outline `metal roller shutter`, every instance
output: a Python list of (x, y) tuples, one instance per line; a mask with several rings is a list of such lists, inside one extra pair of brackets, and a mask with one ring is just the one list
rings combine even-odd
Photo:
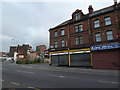
[(59, 55), (59, 65), (62, 66), (67, 66), (68, 64), (68, 55)]
[(80, 54), (71, 54), (71, 66), (90, 66), (90, 53), (82, 53)]
[(58, 57), (59, 59), (58, 55), (53, 55), (55, 56), (51, 56), (51, 65), (54, 66), (58, 66)]

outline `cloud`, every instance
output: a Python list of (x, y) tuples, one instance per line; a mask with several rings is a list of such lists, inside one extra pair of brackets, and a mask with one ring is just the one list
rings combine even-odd
[[(3, 36), (3, 41), (4, 46), (3, 51), (8, 51), (9, 46), (12, 44), (17, 44), (16, 42), (18, 42), (18, 44), (26, 43), (28, 43), (33, 46), (34, 50), (35, 48), (35, 46), (42, 44), (49, 46), (49, 28), (52, 28), (61, 23), (69, 19), (71, 19), (71, 14), (77, 9), (81, 9), (85, 14), (88, 13), (88, 7), (90, 4), (93, 5), (93, 6), (95, 10), (100, 9), (104, 7), (109, 6), (113, 4), (113, 1), (109, 0), (99, 1), (101, 0), (78, 0), (80, 1), (64, 2), (43, 2), (4, 2), (2, 4), (2, 14), (0, 14), (2, 18), (2, 32), (0, 32)], [(14, 40), (13, 42), (11, 39), (12, 37)], [(97, 3), (99, 4), (96, 4)]]

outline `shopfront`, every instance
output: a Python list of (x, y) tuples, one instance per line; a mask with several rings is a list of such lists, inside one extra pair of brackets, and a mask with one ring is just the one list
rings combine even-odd
[(115, 43), (111, 43), (102, 45), (93, 46), (91, 47), (92, 55), (93, 68), (100, 69), (113, 69), (117, 70), (120, 69), (120, 56), (119, 58), (120, 54), (120, 43), (116, 42)]

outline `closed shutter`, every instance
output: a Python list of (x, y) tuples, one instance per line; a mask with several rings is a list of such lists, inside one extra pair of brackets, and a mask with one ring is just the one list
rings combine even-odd
[(51, 56), (51, 65), (54, 66), (58, 66), (58, 57), (59, 59), (58, 55), (53, 55), (55, 56)]
[(70, 59), (71, 63), (71, 66), (90, 66), (90, 53), (83, 53), (79, 54), (72, 54), (70, 55), (71, 57), (71, 61)]
[(68, 64), (68, 55), (59, 55), (59, 65), (62, 66), (67, 66)]

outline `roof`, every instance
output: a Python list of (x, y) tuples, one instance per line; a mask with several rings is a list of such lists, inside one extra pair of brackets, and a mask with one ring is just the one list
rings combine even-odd
[[(60, 24), (53, 28), (49, 28), (51, 29), (49, 31), (53, 29), (55, 29), (69, 24), (73, 24), (71, 23), (82, 21), (90, 17), (90, 18), (93, 17), (103, 14), (113, 11), (114, 11), (114, 5), (108, 7), (106, 7), (102, 9), (95, 11), (91, 14), (87, 13), (89, 14), (83, 15), (85, 16), (78, 21), (72, 21), (72, 19), (66, 21)], [(120, 9), (120, 3), (116, 4), (118, 5), (118, 9)], [(78, 10), (79, 9), (75, 10), (78, 11)]]

